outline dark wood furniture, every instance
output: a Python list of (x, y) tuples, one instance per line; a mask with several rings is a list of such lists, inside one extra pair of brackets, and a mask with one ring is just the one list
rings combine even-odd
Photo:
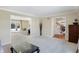
[(74, 25), (69, 25), (69, 42), (78, 43), (79, 33), (79, 25), (72, 24)]

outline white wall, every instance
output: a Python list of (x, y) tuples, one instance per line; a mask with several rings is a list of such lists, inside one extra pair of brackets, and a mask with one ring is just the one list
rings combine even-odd
[(31, 35), (34, 36), (40, 36), (40, 30), (39, 26), (40, 20), (36, 18), (33, 18), (30, 23), (31, 28), (30, 26), (31, 30)]
[(51, 22), (52, 20), (48, 18), (44, 18), (42, 21), (42, 35), (45, 36), (51, 36), (51, 26), (52, 26)]
[(56, 21), (54, 17), (52, 17), (51, 20), (51, 25), (52, 23), (51, 30), (51, 36), (53, 37), (55, 33), (55, 31)]
[(2, 45), (4, 45), (8, 43), (11, 43), (10, 36), (10, 17), (7, 15), (10, 15), (6, 12), (0, 11), (0, 39), (2, 43)]

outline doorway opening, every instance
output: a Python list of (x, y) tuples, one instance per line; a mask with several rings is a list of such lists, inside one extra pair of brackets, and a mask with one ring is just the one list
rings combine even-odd
[(66, 17), (56, 17), (55, 30), (55, 37), (57, 37), (59, 39), (65, 39), (66, 31)]

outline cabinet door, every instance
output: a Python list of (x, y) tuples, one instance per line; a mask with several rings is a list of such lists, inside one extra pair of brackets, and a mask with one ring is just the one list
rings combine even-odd
[(69, 34), (69, 42), (77, 43), (77, 38), (75, 34)]
[(78, 31), (77, 33), (78, 35), (78, 39), (79, 37), (79, 25), (77, 31)]
[(70, 25), (69, 28), (69, 42), (77, 43), (78, 41), (78, 26), (74, 25)]

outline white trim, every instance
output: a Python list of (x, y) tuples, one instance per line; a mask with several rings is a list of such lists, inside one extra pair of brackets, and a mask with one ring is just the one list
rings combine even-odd
[(26, 17), (14, 15), (10, 15), (10, 19), (13, 20), (31, 20), (31, 18), (30, 17)]
[(26, 13), (14, 10), (12, 10), (5, 8), (0, 8), (0, 10), (2, 10), (15, 13), (24, 15), (29, 16), (33, 16), (31, 17), (36, 16), (28, 13)]

